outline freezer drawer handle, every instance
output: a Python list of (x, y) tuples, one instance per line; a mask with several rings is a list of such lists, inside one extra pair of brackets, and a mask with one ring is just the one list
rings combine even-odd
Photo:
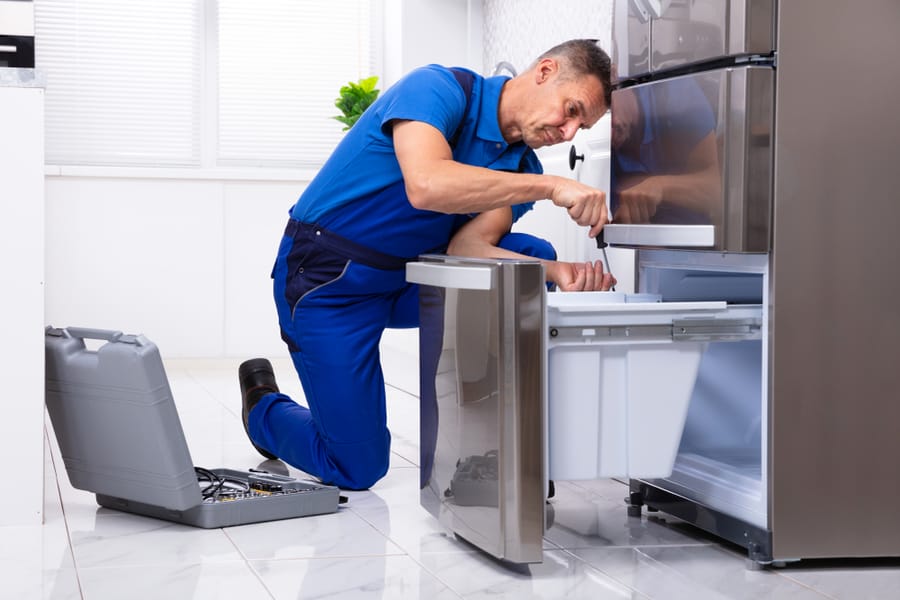
[(494, 279), (493, 270), (489, 268), (464, 266), (422, 262), (411, 262), (406, 264), (406, 280), (411, 283), (448, 288), (476, 290), (491, 290), (494, 286)]

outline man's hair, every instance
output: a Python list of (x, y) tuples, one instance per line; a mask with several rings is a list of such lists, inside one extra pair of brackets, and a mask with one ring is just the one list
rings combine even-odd
[(578, 77), (588, 75), (593, 75), (601, 82), (604, 92), (604, 102), (608, 108), (611, 102), (611, 61), (609, 56), (598, 44), (596, 39), (573, 39), (557, 45), (540, 55), (536, 62), (548, 57), (557, 58), (562, 58), (567, 68), (563, 76), (568, 77)]

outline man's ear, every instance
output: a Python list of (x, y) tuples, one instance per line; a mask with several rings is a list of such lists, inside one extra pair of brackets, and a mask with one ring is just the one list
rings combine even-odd
[(546, 57), (537, 62), (535, 69), (535, 83), (539, 85), (551, 79), (554, 74), (558, 72), (559, 66), (558, 62), (553, 57)]

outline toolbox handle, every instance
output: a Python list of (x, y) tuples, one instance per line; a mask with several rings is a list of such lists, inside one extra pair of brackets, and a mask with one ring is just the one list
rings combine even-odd
[(74, 327), (67, 327), (62, 330), (69, 337), (85, 339), (97, 339), (112, 342), (118, 341), (123, 335), (122, 331), (100, 329), (98, 328)]
[(125, 335), (121, 331), (82, 327), (74, 327), (56, 328), (52, 326), (48, 326), (45, 331), (46, 335), (58, 337), (64, 337), (72, 339), (96, 339), (114, 343), (121, 343), (134, 344), (138, 346), (147, 346), (152, 343), (143, 335)]

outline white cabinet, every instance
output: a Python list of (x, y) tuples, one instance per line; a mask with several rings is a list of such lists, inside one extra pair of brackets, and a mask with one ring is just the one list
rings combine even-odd
[(44, 312), (44, 88), (31, 69), (0, 68), (0, 185), (0, 272), (2, 276), (3, 342), (0, 346), (0, 379), (3, 383), (3, 414), (0, 420), (0, 456), (4, 456), (5, 472), (8, 481), (15, 482), (14, 493), (3, 494), (0, 504), (0, 525), (36, 525), (42, 523), (44, 452), (43, 434), (44, 412), (44, 348), (43, 344)]

